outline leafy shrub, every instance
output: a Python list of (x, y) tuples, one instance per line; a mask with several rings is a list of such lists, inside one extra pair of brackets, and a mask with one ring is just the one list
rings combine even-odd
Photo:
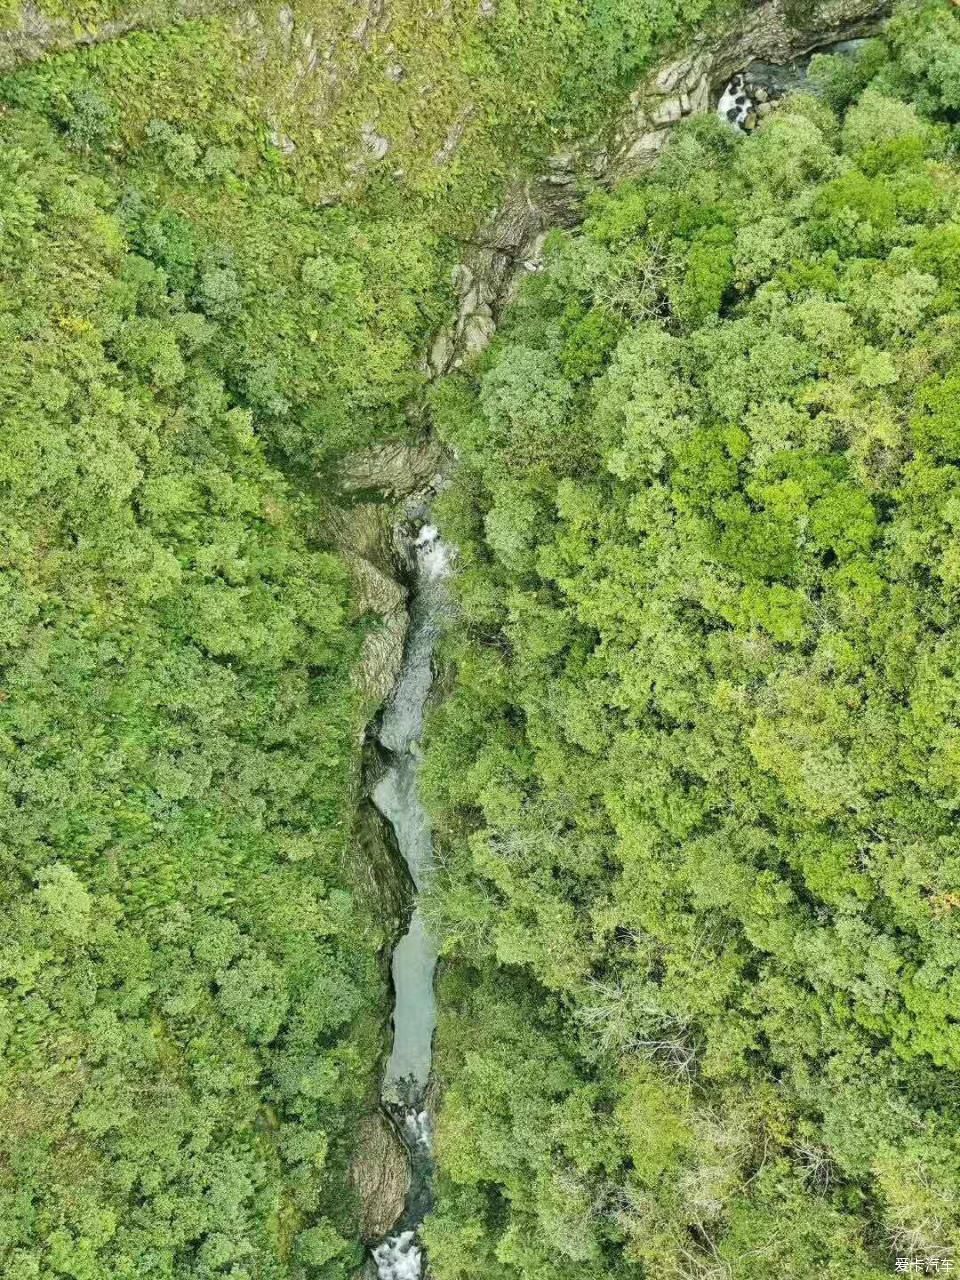
[(461, 550), (461, 626), (446, 643), (457, 684), (430, 722), (425, 774), (444, 871), (431, 900), (446, 952), (438, 1056), (444, 1090), (438, 1137), (439, 1197), (426, 1235), (440, 1280), (492, 1273), (517, 1280), (630, 1275), (879, 1278), (900, 1258), (946, 1257), (960, 1245), (956, 1086), (960, 1045), (949, 1009), (957, 980), (957, 794), (958, 505), (955, 244), (960, 178), (945, 154), (960, 14), (934, 4), (906, 9), (847, 74), (826, 67), (829, 106), (798, 98), (736, 146), (715, 122), (681, 131), (655, 176), (593, 200), (584, 227), (550, 240), (545, 273), (529, 285), (487, 361), (434, 393), (436, 427), (468, 461), (440, 512)]

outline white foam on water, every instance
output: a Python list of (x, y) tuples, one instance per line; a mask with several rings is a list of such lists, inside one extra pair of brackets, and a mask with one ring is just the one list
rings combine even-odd
[(409, 1230), (387, 1239), (372, 1252), (377, 1266), (379, 1280), (420, 1280), (422, 1273), (422, 1252), (416, 1241), (416, 1236), (414, 1230)]
[[(742, 131), (750, 110), (753, 104), (746, 92), (743, 75), (738, 73), (726, 86), (720, 98), (717, 108), (717, 113), (724, 122), (738, 131)], [(737, 103), (737, 97), (746, 99), (744, 103)], [(736, 112), (735, 116), (731, 118), (728, 112)]]
[(448, 576), (452, 565), (451, 547), (441, 541), (437, 527), (426, 523), (420, 530), (415, 540), (415, 546), (418, 558), (423, 570), (429, 578), (443, 578)]
[[(379, 1280), (422, 1280), (423, 1251), (417, 1240), (416, 1229), (410, 1229), (389, 1237), (373, 1250), (373, 1257), (377, 1266)], [(419, 1150), (429, 1156), (432, 1139), (427, 1111), (410, 1108), (404, 1113), (403, 1126), (405, 1141), (412, 1154)]]
[(428, 1113), (424, 1110), (419, 1112), (411, 1109), (407, 1111), (404, 1117), (404, 1130), (409, 1144), (413, 1147), (419, 1148), (427, 1152), (431, 1149), (431, 1134)]

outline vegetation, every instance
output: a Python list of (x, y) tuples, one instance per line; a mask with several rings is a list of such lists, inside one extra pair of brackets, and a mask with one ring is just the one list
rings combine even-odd
[(960, 1246), (960, 1044), (956, 1021), (960, 890), (958, 713), (960, 445), (960, 173), (955, 162), (960, 15), (944, 4), (909, 5), (855, 65), (822, 59), (813, 70), (825, 100), (796, 97), (746, 139), (709, 120), (684, 128), (651, 179), (593, 198), (582, 229), (552, 236), (545, 272), (530, 281), (480, 368), (445, 380), (432, 397), (437, 427), (463, 460), (440, 517), (460, 549), (460, 625), (446, 641), (456, 687), (432, 720), (425, 776), (445, 871), (431, 902), (447, 958), (441, 987), (439, 1201), (426, 1235), (438, 1279), (568, 1280), (594, 1277), (881, 1278), (902, 1262), (930, 1271)]
[[(214, 16), (164, 27), (184, 6), (157, 0), (147, 30), (23, 67), (0, 78), (0, 507), (3, 603), (0, 662), (0, 918), (0, 1271), (12, 1280), (352, 1276), (361, 1260), (355, 1207), (343, 1181), (356, 1119), (374, 1096), (386, 1000), (380, 959), (386, 929), (362, 889), (352, 831), (362, 707), (349, 679), (362, 632), (344, 565), (327, 543), (322, 516), (331, 465), (345, 449), (410, 430), (409, 409), (423, 389), (422, 350), (449, 307), (450, 233), (477, 218), (511, 165), (600, 120), (605, 106), (659, 43), (681, 31), (680, 4), (501, 3), (496, 18), (459, 3), (428, 20), (419, 4), (396, 4), (392, 28), (356, 35), (354, 5), (295, 4), (292, 38), (274, 4), (253, 7), (260, 22), (237, 25), (232, 4), (207, 6)], [(46, 4), (47, 17), (73, 17), (85, 31), (130, 14), (129, 3)], [(332, 53), (322, 68), (304, 69), (304, 36)], [(363, 141), (367, 123), (391, 141), (383, 164)], [(683, 26), (707, 11), (685, 5)]]
[[(103, 181), (81, 172), (48, 125), (16, 115), (3, 121), (3, 495), (4, 596), (2, 721), (3, 819), (3, 1062), (0, 1214), (5, 1276), (272, 1274), (322, 1208), (331, 1173), (346, 1157), (344, 1123), (363, 1105), (380, 1033), (381, 980), (375, 957), (384, 933), (344, 884), (356, 713), (347, 678), (356, 643), (346, 621), (347, 583), (341, 564), (318, 548), (310, 508), (267, 460), (251, 409), (231, 394), (229, 347), (221, 331), (227, 268), (207, 268), (185, 289), (161, 263), (135, 252), (130, 241), (149, 216), (134, 198), (118, 209)], [(321, 1218), (324, 1249), (349, 1261), (347, 1243)]]

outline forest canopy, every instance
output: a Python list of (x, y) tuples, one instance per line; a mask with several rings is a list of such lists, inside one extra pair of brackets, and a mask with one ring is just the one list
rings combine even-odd
[(350, 1253), (350, 1245), (320, 1213), (331, 1170), (345, 1159), (344, 1121), (363, 1106), (380, 1033), (379, 925), (353, 899), (343, 871), (356, 710), (347, 675), (356, 647), (343, 564), (317, 545), (310, 509), (267, 458), (251, 406), (238, 403), (222, 373), (223, 307), (205, 303), (204, 283), (229, 270), (210, 266), (195, 290), (164, 261), (141, 253), (103, 178), (84, 173), (46, 123), (5, 118), (0, 161), (4, 362), (0, 382), (5, 427), (0, 465), (3, 500), (2, 766), (3, 888), (0, 1238), (5, 1276), (181, 1275), (188, 1255), (193, 1275), (215, 1275), (294, 1248), (305, 1218), (316, 1218), (329, 1258)]
[(431, 398), (437, 429), (461, 458), (454, 486), (442, 499), (442, 525), (459, 549), (459, 624), (446, 643), (454, 690), (431, 721), (426, 774), (443, 872), (431, 902), (446, 957), (441, 985), (439, 1186), (426, 1237), (437, 1279), (566, 1280), (622, 1276), (867, 1279), (951, 1262), (960, 1243), (960, 987), (960, 665), (960, 172), (956, 164), (960, 14), (940, 3), (907, 6), (856, 60), (816, 59), (810, 75), (819, 96), (795, 95), (747, 138), (711, 119), (683, 126), (651, 177), (591, 198), (583, 227), (551, 236), (543, 273), (529, 280), (482, 364), (437, 386)]
[[(556, 141), (595, 124), (655, 50), (722, 6), (526, 0), (501, 6), (392, 4), (389, 31), (356, 32), (356, 5), (103, 0), (0, 3), (0, 559), (0, 1272), (11, 1279), (354, 1277), (363, 1261), (357, 1202), (345, 1179), (361, 1117), (375, 1108), (388, 1005), (385, 958), (393, 926), (372, 894), (355, 825), (364, 704), (351, 677), (369, 625), (327, 521), (336, 464), (349, 449), (416, 433), (428, 341), (451, 312), (452, 231), (472, 228), (519, 161), (532, 167)], [(304, 72), (304, 38), (333, 55)], [(371, 130), (391, 147), (385, 165), (370, 151)], [(59, 52), (37, 57), (48, 34)]]

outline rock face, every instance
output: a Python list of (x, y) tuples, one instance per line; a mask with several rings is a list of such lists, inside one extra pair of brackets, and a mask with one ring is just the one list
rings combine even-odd
[(324, 523), (326, 536), (342, 555), (352, 575), (356, 616), (370, 615), (377, 620), (364, 637), (360, 660), (352, 675), (370, 717), (390, 694), (400, 669), (408, 623), (406, 589), (400, 584), (408, 569), (407, 552), (397, 531), (403, 501), (413, 501), (438, 487), (444, 471), (444, 453), (436, 441), (414, 445), (392, 442), (357, 451), (343, 458), (337, 473), (338, 488), (345, 499), (362, 494), (375, 495), (378, 500), (330, 507)]
[(436, 441), (428, 440), (421, 444), (413, 445), (393, 442), (374, 446), (348, 454), (340, 463), (337, 477), (340, 489), (347, 494), (373, 492), (390, 499), (404, 498), (427, 489), (436, 482), (443, 469), (443, 451)]
[(399, 854), (389, 825), (369, 800), (363, 798), (358, 809), (355, 832), (357, 847), (356, 869), (364, 890), (377, 905), (379, 918), (388, 934), (396, 934), (403, 928), (409, 913), (412, 888), (408, 873)]
[(615, 132), (611, 151), (601, 159), (603, 178), (618, 180), (648, 167), (665, 144), (671, 126), (684, 117), (708, 110), (719, 90), (738, 71), (752, 61), (785, 63), (823, 45), (875, 33), (889, 7), (887, 0), (832, 0), (811, 6), (805, 14), (803, 27), (796, 26), (790, 0), (772, 0), (743, 15), (728, 34), (705, 33), (679, 58), (658, 70), (635, 90)]
[(23, 63), (33, 61), (47, 54), (64, 51), (79, 46), (98, 44), (124, 35), (130, 32), (206, 16), (216, 13), (233, 13), (242, 8), (238, 0), (179, 0), (173, 7), (158, 0), (137, 3), (133, 0), (123, 16), (88, 27), (81, 19), (51, 18), (44, 15), (42, 4), (26, 3), (21, 7), (18, 17), (0, 32), (0, 72), (8, 71)]
[(406, 1151), (392, 1124), (382, 1112), (378, 1111), (364, 1118), (360, 1125), (354, 1157), (350, 1167), (349, 1178), (361, 1202), (361, 1234), (365, 1243), (372, 1244), (385, 1236), (401, 1216), (410, 1182), (410, 1173)]
[[(393, 507), (381, 502), (359, 502), (352, 505), (329, 505), (324, 514), (323, 527), (324, 540), (341, 554), (352, 578), (354, 616), (359, 619), (369, 615), (371, 624), (363, 638), (360, 659), (352, 674), (353, 683), (362, 695), (366, 719), (372, 717), (392, 689), (400, 668), (408, 623), (406, 591), (399, 580), (405, 570), (405, 550), (395, 536), (396, 513)], [(364, 472), (365, 488), (373, 488), (371, 472)]]
[(360, 660), (352, 675), (353, 683), (360, 691), (366, 704), (375, 708), (384, 702), (394, 685), (401, 665), (408, 624), (405, 594), (398, 584), (358, 557), (346, 557), (359, 593), (366, 597), (369, 611), (379, 614), (379, 622), (363, 637)]
[(636, 87), (608, 139), (591, 139), (574, 152), (554, 157), (542, 177), (513, 184), (500, 207), (475, 238), (453, 278), (460, 303), (455, 323), (436, 338), (428, 362), (433, 373), (441, 374), (482, 350), (491, 338), (502, 308), (510, 301), (524, 275), (539, 268), (539, 251), (548, 229), (573, 225), (580, 219), (580, 190), (585, 183), (611, 186), (650, 167), (680, 120), (710, 111), (733, 74), (751, 62), (784, 63), (822, 46), (875, 33), (889, 9), (889, 0), (826, 0), (807, 9), (798, 27), (790, 0), (767, 0), (735, 18), (735, 27), (726, 33), (714, 30), (703, 33), (679, 56), (654, 71)]

